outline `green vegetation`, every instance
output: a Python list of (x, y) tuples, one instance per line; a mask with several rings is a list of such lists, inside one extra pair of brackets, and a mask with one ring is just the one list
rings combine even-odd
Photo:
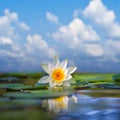
[[(93, 92), (92, 93), (86, 92), (86, 94), (99, 97), (100, 96), (99, 89), (105, 90), (120, 89), (120, 74), (111, 74), (83, 73), (77, 73), (73, 74), (73, 78), (71, 80), (71, 87), (63, 87), (63, 89), (60, 88), (52, 90), (48, 90), (48, 84), (36, 84), (40, 77), (44, 76), (44, 74), (42, 73), (3, 73), (5, 74), (0, 74), (0, 112), (1, 114), (0, 119), (3, 120), (8, 120), (13, 119), (11, 120), (19, 119), (17, 120), (23, 119), (28, 120), (41, 120), (39, 119), (48, 120), (52, 120), (55, 116), (52, 112), (52, 114), (44, 108), (42, 107), (42, 103), (44, 98), (48, 99), (49, 98), (55, 98), (57, 97), (69, 95), (75, 92), (77, 92), (77, 90), (93, 90)], [(112, 93), (113, 97), (115, 93), (111, 91), (110, 94)], [(98, 93), (94, 92), (94, 90), (98, 90)], [(109, 94), (105, 93), (104, 95), (106, 96)]]
[(28, 108), (30, 109), (26, 108), (28, 109), (10, 110), (4, 111), (0, 111), (1, 115), (0, 113), (0, 119), (3, 120), (17, 120), (15, 119), (20, 120), (53, 120), (54, 116), (53, 112), (52, 115), (49, 111), (49, 113), (45, 111), (47, 110), (39, 109), (37, 107), (37, 109), (33, 107)]

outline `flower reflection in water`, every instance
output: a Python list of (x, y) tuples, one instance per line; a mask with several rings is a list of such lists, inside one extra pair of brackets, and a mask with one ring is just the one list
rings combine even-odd
[(49, 105), (48, 106), (48, 110), (54, 112), (54, 113), (58, 113), (63, 110), (67, 111), (68, 109), (68, 105), (70, 100), (74, 101), (76, 103), (77, 102), (77, 98), (74, 96), (70, 97), (66, 96), (60, 96), (62, 97), (51, 99), (45, 100), (44, 103), (45, 104)]

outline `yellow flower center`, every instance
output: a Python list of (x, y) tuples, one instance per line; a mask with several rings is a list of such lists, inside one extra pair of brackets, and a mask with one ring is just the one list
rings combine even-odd
[(55, 98), (55, 101), (59, 108), (65, 108), (66, 106), (66, 102), (68, 101), (65, 101), (65, 97), (61, 96), (63, 97), (57, 98)]
[(52, 75), (51, 75), (53, 80), (55, 80), (57, 82), (62, 82), (65, 78), (65, 73), (63, 69), (61, 68), (57, 68), (52, 71)]

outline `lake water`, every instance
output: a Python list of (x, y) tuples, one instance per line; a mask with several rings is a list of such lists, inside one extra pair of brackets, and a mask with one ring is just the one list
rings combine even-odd
[(76, 91), (75, 93), (68, 96), (62, 96), (58, 98), (50, 99), (39, 99), (27, 98), (13, 99), (0, 96), (0, 120), (26, 120), (120, 120), (120, 90), (78, 90), (80, 91)]
[(47, 100), (48, 104), (48, 110), (52, 111), (56, 113), (56, 117), (55, 120), (120, 120), (120, 91), (118, 90), (80, 90), (82, 91), (77, 91), (76, 93), (72, 95), (67, 97), (67, 96), (62, 97), (54, 99), (51, 99)]

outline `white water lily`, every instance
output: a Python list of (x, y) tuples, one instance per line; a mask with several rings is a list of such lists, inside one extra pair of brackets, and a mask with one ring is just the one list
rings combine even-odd
[(78, 103), (77, 101), (78, 101), (76, 96), (72, 95), (72, 96), (67, 97), (69, 96), (61, 96), (57, 98), (47, 99), (43, 101), (43, 106), (47, 107), (49, 111), (51, 111), (58, 114), (59, 112), (63, 110), (66, 111), (70, 109), (72, 104), (73, 105), (74, 105)]
[(58, 113), (62, 110), (66, 110), (67, 112), (68, 108), (68, 104), (69, 98), (66, 96), (60, 96), (62, 97), (52, 99), (48, 99), (48, 105), (49, 111), (53, 111), (54, 113)]
[(41, 83), (49, 83), (49, 86), (52, 87), (63, 85), (64, 86), (70, 86), (70, 82), (67, 80), (70, 80), (72, 78), (71, 74), (78, 68), (76, 67), (68, 67), (67, 69), (67, 60), (65, 60), (61, 62), (59, 61), (58, 56), (55, 56), (53, 62), (53, 63), (46, 64), (42, 64), (42, 67), (44, 70), (48, 75), (43, 77), (38, 80), (39, 85)]

